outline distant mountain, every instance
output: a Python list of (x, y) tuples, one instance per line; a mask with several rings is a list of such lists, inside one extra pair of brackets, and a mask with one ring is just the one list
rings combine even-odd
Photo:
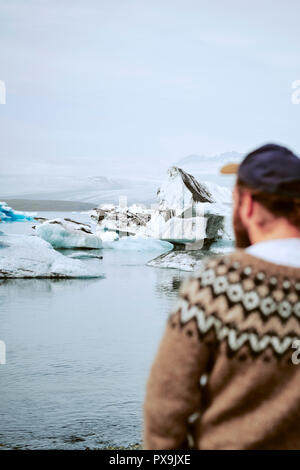
[(202, 173), (211, 174), (217, 173), (220, 168), (223, 165), (230, 162), (238, 162), (242, 160), (243, 154), (236, 152), (232, 151), (230, 152), (226, 152), (212, 156), (208, 156), (192, 154), (181, 159), (174, 164), (179, 167), (183, 169), (192, 173), (198, 174)]
[(208, 157), (202, 156), (204, 155), (191, 154), (177, 161), (176, 164), (180, 166), (188, 165), (197, 163), (206, 159)]
[(135, 202), (147, 204), (155, 202), (156, 194), (159, 181), (145, 178), (143, 179), (126, 179), (124, 178), (112, 179), (97, 175), (89, 177), (85, 177), (37, 175), (32, 176), (24, 175), (0, 175), (0, 200), (15, 199), (47, 201), (45, 200), (72, 201), (79, 201), (96, 205), (107, 202), (117, 204), (119, 201), (119, 197), (127, 196), (129, 205)]

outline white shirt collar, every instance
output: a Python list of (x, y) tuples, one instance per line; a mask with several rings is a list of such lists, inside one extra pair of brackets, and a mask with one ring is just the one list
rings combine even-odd
[(252, 245), (245, 250), (249, 253), (254, 256), (276, 264), (300, 268), (300, 238), (287, 238), (283, 239), (278, 239), (261, 242)]

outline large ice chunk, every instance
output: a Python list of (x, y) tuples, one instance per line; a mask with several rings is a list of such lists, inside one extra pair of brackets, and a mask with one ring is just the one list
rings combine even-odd
[(102, 245), (101, 239), (96, 235), (92, 233), (90, 225), (86, 224), (83, 224), (67, 218), (55, 218), (57, 219), (48, 220), (44, 222), (36, 227), (36, 234), (41, 238), (49, 242), (54, 248), (76, 248), (99, 249)]
[(77, 278), (102, 277), (100, 270), (101, 266), (98, 259), (93, 265), (75, 259), (71, 259), (58, 252), (47, 242), (36, 236), (20, 235), (8, 235), (0, 234), (0, 278), (32, 278), (36, 277), (43, 278)]
[(193, 176), (185, 172), (181, 169), (177, 167), (172, 167), (168, 169), (168, 177), (161, 185), (157, 193), (160, 209), (173, 209), (176, 215), (181, 212), (186, 208), (191, 206), (195, 203), (200, 202), (214, 202), (213, 197), (206, 185), (198, 182)]

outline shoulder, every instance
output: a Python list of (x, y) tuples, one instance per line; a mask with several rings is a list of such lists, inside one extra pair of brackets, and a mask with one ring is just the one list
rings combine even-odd
[(300, 285), (298, 274), (295, 269), (274, 265), (247, 254), (244, 250), (237, 250), (229, 255), (212, 257), (204, 260), (201, 270), (183, 283), (180, 289), (178, 312), (182, 324), (188, 323), (191, 319), (195, 319), (200, 336), (204, 337), (212, 330), (220, 342), (226, 341), (229, 350), (237, 351), (245, 344), (254, 354), (258, 354), (270, 347), (277, 355), (281, 356), (287, 352), (294, 340), (300, 338), (300, 303), (299, 299)]
[(191, 300), (191, 297), (198, 291), (204, 288), (215, 285), (217, 292), (222, 293), (222, 288), (223, 283), (226, 283), (227, 278), (230, 273), (236, 272), (237, 276), (230, 276), (237, 281), (238, 281), (240, 267), (242, 266), (237, 255), (238, 252), (234, 252), (228, 255), (220, 255), (208, 257), (204, 259), (202, 265), (197, 272), (183, 282), (179, 290), (180, 296), (187, 300)]

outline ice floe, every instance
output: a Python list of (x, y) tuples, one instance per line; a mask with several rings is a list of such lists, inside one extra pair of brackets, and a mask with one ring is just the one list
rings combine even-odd
[(100, 277), (102, 276), (100, 260), (95, 260), (94, 264), (89, 263), (85, 263), (77, 259), (71, 259), (58, 252), (47, 242), (36, 236), (20, 235), (8, 235), (0, 234), (0, 278), (81, 278)]
[(90, 225), (81, 223), (67, 218), (55, 218), (57, 219), (47, 220), (36, 226), (36, 233), (39, 237), (48, 242), (55, 248), (75, 248), (98, 249), (102, 247), (102, 241), (98, 236), (91, 231)]
[(163, 268), (174, 269), (191, 272), (196, 271), (200, 269), (203, 262), (204, 257), (208, 255), (208, 253), (203, 251), (173, 251), (169, 253), (163, 254), (152, 260), (147, 263), (148, 266), (159, 268)]

